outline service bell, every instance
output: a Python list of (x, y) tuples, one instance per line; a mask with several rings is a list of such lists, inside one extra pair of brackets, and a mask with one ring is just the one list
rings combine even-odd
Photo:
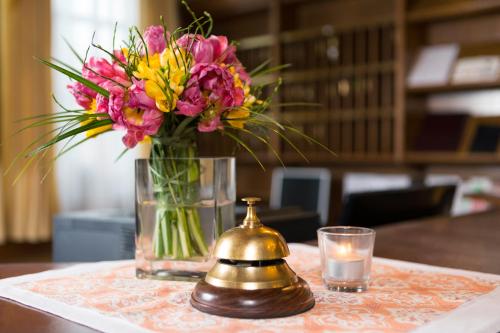
[(314, 306), (314, 298), (307, 283), (295, 274), (283, 258), (289, 256), (289, 249), (283, 237), (276, 231), (263, 225), (260, 221), (256, 213), (255, 203), (261, 200), (258, 198), (243, 198), (248, 205), (247, 214), (242, 224), (223, 233), (215, 245), (214, 254), (217, 261), (204, 279), (197, 283), (191, 297), (191, 305), (201, 311), (217, 315), (242, 318), (267, 318), (287, 316), (306, 311)]

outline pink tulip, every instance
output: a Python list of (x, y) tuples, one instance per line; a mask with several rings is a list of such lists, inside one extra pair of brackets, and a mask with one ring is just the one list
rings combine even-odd
[(133, 85), (129, 89), (129, 99), (128, 103), (129, 107), (135, 108), (148, 109), (152, 109), (156, 108), (155, 100), (151, 98), (146, 94), (144, 86), (144, 80), (138, 80), (133, 77)]
[(187, 88), (184, 92), (177, 104), (179, 109), (177, 113), (187, 116), (194, 117), (200, 115), (202, 119), (198, 126), (198, 130), (204, 132), (214, 131), (222, 127), (220, 116), (226, 110), (243, 105), (244, 93), (242, 88), (235, 87), (234, 78), (227, 68), (214, 63), (210, 64), (199, 63), (193, 66), (190, 71), (191, 75), (190, 79), (187, 84)]
[(118, 124), (117, 128), (124, 128), (128, 131), (122, 139), (123, 143), (129, 148), (133, 148), (139, 142), (143, 140), (146, 135), (155, 135), (163, 122), (163, 113), (156, 109), (127, 109), (128, 113), (126, 112), (123, 113), (122, 124)]
[(103, 82), (101, 86), (109, 92), (109, 99), (99, 94), (96, 99), (98, 113), (107, 112), (113, 123), (113, 129), (118, 130), (124, 130), (127, 132), (122, 139), (123, 143), (129, 148), (133, 148), (139, 142), (143, 140), (146, 135), (153, 135), (157, 133), (163, 121), (163, 113), (156, 108), (154, 100), (147, 96), (144, 90), (144, 81), (134, 79), (134, 84), (127, 89), (110, 81)]
[(177, 114), (179, 114), (192, 117), (196, 116), (202, 112), (206, 105), (206, 99), (202, 95), (200, 89), (196, 86), (192, 86), (184, 91), (183, 95), (183, 99), (177, 102), (177, 107), (178, 109)]
[(72, 93), (75, 98), (76, 102), (85, 109), (88, 110), (92, 107), (91, 106), (92, 100), (96, 97), (97, 93), (83, 84), (79, 82), (77, 82), (67, 85), (68, 90)]
[(221, 36), (211, 35), (208, 39), (198, 34), (186, 34), (177, 40), (177, 44), (187, 50), (190, 51), (194, 58), (196, 65), (201, 63), (208, 64), (213, 63), (224, 64), (230, 66), (234, 66), (241, 79), (250, 85), (250, 77), (237, 57), (235, 53), (236, 49), (234, 45), (229, 44), (226, 36)]
[[(123, 68), (116, 62), (112, 64), (103, 58), (90, 57), (90, 58), (84, 65), (82, 69), (82, 76), (86, 79), (102, 87), (110, 87), (119, 84), (126, 86), (130, 85), (129, 79)], [(74, 96), (78, 104), (89, 110), (92, 99), (97, 98), (98, 112), (107, 112), (107, 106), (108, 100), (103, 96), (99, 95), (92, 89), (79, 82), (74, 83), (67, 86), (67, 87)], [(121, 51), (115, 51), (115, 55), (124, 61), (125, 59)], [(108, 85), (109, 81), (113, 83), (113, 85)], [(120, 53), (122, 58), (119, 57)]]
[(127, 61), (125, 55), (122, 50), (114, 50), (113, 52), (114, 56), (118, 59), (118, 61), (125, 64)]
[[(151, 26), (147, 27), (143, 35), (144, 40), (145, 40), (149, 55), (150, 54), (160, 53), (166, 48), (165, 32), (163, 26), (159, 25), (155, 26)], [(168, 34), (167, 37), (168, 39)]]
[(113, 121), (115, 116), (117, 117), (124, 105), (124, 101), (125, 93), (124, 88), (115, 84), (110, 81), (104, 81), (100, 86), (109, 92), (109, 98), (97, 93), (96, 100), (96, 113), (108, 113)]
[(215, 62), (222, 63), (226, 63), (226, 59), (233, 60), (235, 59), (235, 48), (233, 45), (229, 45), (226, 36), (218, 36), (212, 35), (207, 39), (200, 35), (186, 34), (177, 40), (177, 44), (187, 50), (190, 51), (193, 56), (196, 63), (211, 63)]
[(187, 87), (198, 86), (203, 93), (203, 94), (208, 96), (208, 100), (210, 104), (219, 104), (225, 108), (229, 108), (242, 105), (244, 97), (243, 89), (234, 86), (234, 79), (231, 73), (224, 67), (214, 64), (197, 64), (191, 68), (191, 76)]
[(122, 141), (126, 147), (130, 148), (134, 148), (137, 144), (137, 143), (142, 141), (143, 140), (144, 140), (144, 132), (127, 131), (127, 133), (123, 136)]
[(96, 84), (100, 85), (106, 81), (114, 81), (118, 83), (126, 86), (130, 85), (129, 79), (126, 73), (122, 67), (118, 63), (110, 64), (106, 59), (102, 58), (90, 57), (89, 61), (84, 64), (82, 71), (82, 76)]
[(217, 117), (199, 122), (197, 127), (199, 132), (212, 132), (223, 128), (223, 126), (219, 116), (215, 116)]

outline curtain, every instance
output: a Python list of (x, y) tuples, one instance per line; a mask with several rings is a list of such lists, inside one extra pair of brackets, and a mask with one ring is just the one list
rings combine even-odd
[[(2, 176), (17, 154), (48, 129), (33, 129), (14, 135), (15, 131), (24, 124), (17, 121), (24, 118), (52, 112), (50, 73), (48, 68), (34, 60), (34, 56), (46, 59), (50, 59), (50, 0), (0, 0), (0, 137), (1, 141), (0, 152), (0, 169)], [(53, 173), (49, 173), (42, 183), (42, 179), (49, 167), (50, 155), (42, 161), (33, 163), (14, 185), (14, 180), (26, 163), (26, 159), (22, 158), (14, 164), (6, 176), (1, 177), (0, 200), (0, 243), (7, 241), (26, 242), (46, 241), (50, 239), (52, 217), (58, 207)]]

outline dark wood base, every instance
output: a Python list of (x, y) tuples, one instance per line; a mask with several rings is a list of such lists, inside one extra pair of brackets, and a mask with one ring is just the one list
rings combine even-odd
[(298, 314), (306, 311), (310, 309), (314, 306), (315, 302), (313, 295), (307, 283), (301, 277), (296, 284), (287, 287), (270, 289), (252, 290), (246, 290), (215, 287), (202, 280), (198, 282), (191, 296), (191, 305), (195, 308), (203, 312), (221, 316), (237, 318), (248, 318), (253, 319), (283, 317)]

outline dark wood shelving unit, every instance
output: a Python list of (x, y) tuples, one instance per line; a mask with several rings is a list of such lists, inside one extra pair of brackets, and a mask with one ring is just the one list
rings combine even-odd
[(500, 10), (500, 4), (495, 0), (478, 0), (438, 1), (426, 0), (428, 1), (418, 1), (416, 6), (414, 8), (410, 8), (407, 14), (407, 19), (409, 23), (420, 23), (453, 19), (455, 18), (468, 17), (481, 14), (492, 11)]
[(408, 163), (421, 164), (430, 164), (475, 165), (485, 165), (500, 164), (500, 154), (486, 153), (459, 153), (446, 151), (442, 152), (419, 152), (411, 151), (406, 153), (406, 159)]
[(438, 85), (432, 86), (410, 87), (407, 88), (407, 92), (410, 94), (417, 94), (415, 95), (424, 94), (432, 94), (454, 92), (473, 91), (500, 88), (500, 81), (494, 81), (490, 82), (486, 82), (466, 83), (456, 84)]
[(352, 74), (356, 75), (371, 74), (385, 73), (394, 71), (394, 61), (388, 61), (372, 64), (349, 65), (341, 66), (337, 66), (333, 68), (328, 67), (305, 70), (300, 71), (296, 70), (287, 70), (282, 72), (282, 77), (287, 83), (311, 81), (317, 81), (337, 75), (347, 75)]
[[(453, 152), (414, 151), (409, 144), (409, 137), (414, 130), (413, 113), (426, 115), (426, 101), (436, 94), (477, 91), (500, 88), (500, 81), (418, 87), (407, 87), (407, 74), (421, 48), (430, 45), (453, 43), (466, 47), (477, 42), (500, 43), (500, 0), (258, 0), (254, 1), (232, 0), (211, 1), (191, 0), (195, 12), (209, 11), (215, 19), (214, 34), (225, 34), (238, 41), (238, 56), (250, 70), (270, 57), (272, 65), (291, 63), (292, 67), (275, 74), (257, 78), (254, 83), (268, 82), (280, 76), (284, 79), (277, 101), (283, 103), (304, 102), (317, 104), (313, 107), (271, 108), (270, 114), (288, 122), (332, 148), (338, 155), (333, 156), (316, 147), (296, 141), (299, 148), (307, 151), (310, 164), (331, 166), (335, 171), (339, 168), (362, 170), (369, 168), (380, 170), (422, 170), (430, 166), (448, 166), (457, 167), (499, 165), (500, 157), (495, 153), (484, 154)], [(239, 171), (238, 181), (241, 186), (255, 186), (250, 179), (260, 168), (251, 156), (243, 151), (238, 155)], [(308, 165), (305, 161), (278, 137), (270, 135), (272, 144), (287, 165)], [(266, 145), (253, 140), (250, 145), (268, 168), (280, 165)], [(270, 172), (258, 178), (266, 187), (270, 183)], [(213, 141), (212, 147), (219, 147), (220, 143)]]
[[(271, 81), (279, 76), (284, 79), (278, 98), (281, 103), (309, 102), (311, 107), (275, 107), (270, 110), (271, 114), (287, 122), (327, 145), (336, 152), (338, 156), (333, 156), (317, 146), (311, 146), (292, 137), (298, 148), (306, 150), (310, 161), (316, 164), (326, 164), (375, 162), (379, 164), (393, 162), (396, 143), (394, 112), (394, 75), (395, 71), (394, 8), (392, 0), (331, 1), (269, 0), (265, 6), (262, 1), (240, 3), (235, 0), (222, 0), (224, 5), (195, 0), (190, 3), (196, 12), (209, 11), (217, 21), (213, 32), (237, 37), (239, 58), (250, 70), (270, 57), (274, 64), (290, 63), (292, 67), (275, 74), (256, 78), (253, 83), (259, 84)], [(280, 154), (286, 164), (306, 164), (282, 138), (271, 136), (273, 146)], [(264, 164), (276, 164), (276, 157), (261, 141), (253, 140), (250, 144)], [(243, 151), (238, 157), (239, 163), (254, 163), (254, 159)], [(242, 28), (250, 18), (260, 21), (251, 27)], [(226, 6), (235, 6), (236, 17), (232, 17)]]
[[(238, 37), (240, 59), (251, 69), (270, 57), (274, 64), (291, 63), (292, 67), (275, 74), (257, 78), (254, 82), (258, 84), (272, 81), (279, 75), (284, 79), (278, 102), (288, 103), (301, 102), (316, 104), (312, 107), (274, 108), (270, 112), (326, 144), (339, 154), (335, 157), (323, 153), (320, 149), (303, 145), (317, 162), (334, 164), (364, 161), (369, 164), (379, 160), (392, 164), (457, 164), (498, 163), (498, 157), (493, 154), (479, 155), (448, 152), (439, 155), (432, 152), (412, 152), (407, 143), (407, 137), (413, 124), (408, 110), (421, 109), (421, 113), (427, 112), (425, 107), (414, 107), (425, 104), (426, 99), (436, 94), (477, 91), (500, 88), (500, 81), (440, 85), (436, 86), (406, 87), (406, 76), (420, 48), (441, 43), (454, 43), (465, 45), (475, 42), (476, 27), (481, 33), (481, 42), (500, 42), (496, 32), (500, 27), (500, 0), (309, 0), (291, 0), (251, 1), (225, 0), (214, 2), (192, 0), (194, 11), (210, 11), (216, 20), (215, 32)], [(272, 140), (274, 148), (283, 155), (285, 162), (299, 163), (284, 141), (276, 137)], [(270, 164), (274, 159), (273, 154), (260, 142), (250, 144), (260, 155), (268, 157), (262, 160)], [(254, 160), (244, 157), (241, 162)], [(385, 156), (378, 160), (372, 156)], [(219, 31), (218, 24), (223, 24)]]
[[(471, 51), (477, 51), (479, 56), (484, 51), (491, 52), (491, 46), (496, 45), (494, 53), (499, 49), (500, 38), (496, 32), (500, 27), (500, 0), (445, 0), (441, 1), (423, 0), (405, 0), (400, 2), (403, 7), (398, 14), (403, 17), (400, 27), (402, 39), (397, 47), (403, 51), (405, 64), (400, 66), (401, 76), (405, 78), (409, 70), (413, 64), (420, 49), (427, 46), (452, 43), (460, 46), (460, 56), (471, 56)], [(500, 81), (496, 81), (461, 83), (452, 83), (450, 77), (450, 82), (444, 85), (408, 87), (404, 81), (405, 88), (400, 91), (397, 98), (405, 104), (401, 108), (407, 116), (402, 129), (408, 142), (404, 146), (404, 163), (430, 166), (439, 165), (468, 166), (476, 166), (499, 165), (500, 157), (496, 152), (488, 153), (480, 153), (457, 151), (436, 152), (432, 151), (414, 151), (410, 145), (409, 135), (413, 132), (413, 127), (420, 126), (413, 123), (415, 113), (420, 113), (422, 120), (427, 112), (427, 101), (434, 96), (450, 93), (465, 93), (496, 89), (500, 89)], [(461, 140), (465, 140), (465, 130)], [(412, 117), (409, 117), (411, 109)]]

